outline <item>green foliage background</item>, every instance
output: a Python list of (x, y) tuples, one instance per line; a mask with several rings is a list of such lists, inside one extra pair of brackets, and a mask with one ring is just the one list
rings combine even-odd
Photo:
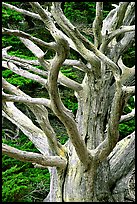
[[(31, 163), (26, 163), (16, 160), (5, 155), (2, 155), (2, 202), (41, 202), (45, 198), (49, 191), (50, 179), (49, 173), (47, 169), (39, 169), (35, 168)], [(48, 31), (45, 31), (42, 23), (37, 20), (35, 22), (29, 18), (7, 8), (3, 7), (2, 10), (2, 25), (7, 28), (15, 29), (19, 29), (27, 32), (48, 42), (52, 41), (52, 37), (50, 36)], [(95, 2), (66, 2), (62, 3), (62, 7), (67, 18), (73, 23), (86, 25), (91, 26), (95, 16)], [(12, 45), (12, 47), (8, 54), (21, 57), (25, 59), (35, 59), (31, 52), (23, 45), (17, 37), (7, 35), (3, 35), (2, 40), (2, 47), (6, 47)], [(31, 91), (32, 90), (36, 90), (36, 88), (40, 88), (40, 85), (32, 80), (26, 79), (18, 75), (7, 69), (2, 68), (2, 74), (5, 79), (12, 84), (18, 86), (23, 90)], [(10, 138), (6, 136), (6, 132), (4, 130), (2, 133), (2, 142), (22, 150), (37, 152), (39, 152), (32, 143), (24, 134), (20, 132), (19, 137), (15, 139), (12, 137)], [(62, 99), (66, 107), (72, 110), (75, 115), (77, 108), (77, 101), (74, 95), (71, 91), (60, 86), (61, 94)], [(135, 129), (135, 121), (134, 119), (130, 121), (119, 124), (120, 135), (120, 139), (121, 139), (130, 133)], [(61, 70), (68, 77), (77, 81), (82, 81), (82, 73), (77, 71), (72, 68), (68, 66), (69, 67), (62, 67)], [(63, 145), (68, 138), (66, 133), (62, 133), (63, 127), (59, 131), (59, 126), (60, 124), (53, 119), (52, 121), (59, 140)], [(133, 66), (135, 50), (131, 48), (123, 57), (125, 62), (128, 66)], [(26, 2), (6, 2), (25, 9), (30, 9), (30, 5)], [(134, 106), (133, 97), (129, 100), (128, 106), (125, 106), (124, 113), (129, 113)], [(110, 2), (105, 2), (104, 5), (105, 10), (104, 13), (104, 18), (108, 12), (112, 7)], [(77, 59), (77, 55), (75, 52), (71, 54), (71, 58)], [(53, 53), (48, 51), (47, 56), (48, 58), (52, 58)], [(89, 40), (93, 40), (92, 37), (87, 35)], [(39, 97), (42, 92), (43, 91), (38, 91)], [(35, 24), (38, 24), (38, 30)], [(52, 114), (50, 117), (53, 118)], [(44, 1), (42, 4), (44, 5)], [(44, 92), (45, 95), (45, 89)]]

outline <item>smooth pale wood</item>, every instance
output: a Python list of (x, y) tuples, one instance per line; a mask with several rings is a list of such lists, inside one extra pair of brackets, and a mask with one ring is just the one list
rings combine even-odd
[[(45, 158), (50, 158), (51, 164), (48, 168), (50, 172), (50, 193), (44, 201), (49, 202), (124, 202), (131, 198), (134, 202), (134, 194), (131, 189), (130, 179), (133, 175), (135, 153), (134, 155), (134, 133), (119, 142), (119, 133), (118, 129), (123, 109), (127, 102), (128, 97), (134, 94), (135, 88), (130, 86), (130, 82), (127, 87), (122, 85), (131, 73), (134, 77), (134, 68), (129, 68), (122, 63), (121, 57), (134, 41), (135, 34), (133, 22), (135, 17), (134, 10), (135, 2), (120, 2), (108, 15), (103, 21), (99, 17), (102, 13), (103, 2), (96, 3), (96, 14), (93, 29), (95, 44), (86, 39), (72, 23), (65, 17), (61, 8), (61, 2), (53, 2), (51, 8), (45, 9), (37, 2), (29, 2), (35, 12), (30, 12), (5, 3), (3, 5), (24, 14), (40, 20), (44, 23), (45, 27), (50, 33), (55, 41), (51, 44), (45, 43), (27, 34), (19, 31), (3, 30), (5, 32), (9, 32), (19, 36), (22, 42), (34, 55), (39, 60), (31, 61), (26, 61), (15, 58), (10, 63), (11, 58), (8, 57), (7, 51), (9, 47), (2, 51), (4, 60), (9, 61), (9, 66), (4, 62), (5, 67), (9, 68), (18, 74), (25, 77), (32, 78), (42, 84), (48, 90), (50, 100), (42, 99), (40, 104), (39, 99), (32, 99), (19, 89), (9, 84), (3, 80), (3, 91), (5, 99), (3, 103), (3, 115), (22, 130), (34, 144)], [(65, 107), (61, 99), (58, 87), (58, 82), (74, 90), (78, 103), (78, 110), (75, 118), (71, 111)], [(56, 135), (48, 120), (48, 113), (46, 106), (48, 106), (65, 126), (69, 139), (63, 146), (58, 142)], [(82, 83), (80, 84), (64, 76), (60, 71), (61, 67), (65, 65), (73, 66), (83, 71), (84, 75)], [(22, 100), (33, 113), (39, 124), (40, 128), (33, 124), (31, 120), (20, 111), (15, 106), (12, 102), (5, 102), (6, 99), (13, 100)], [(41, 65), (47, 72), (47, 79), (42, 78), (43, 75), (37, 76), (41, 73), (35, 72), (32, 74), (28, 71), (22, 69), (18, 69), (16, 62), (21, 63), (26, 63), (29, 65)], [(45, 60), (46, 53), (37, 45), (41, 43), (50, 49), (54, 48), (55, 53), (53, 59)], [(86, 62), (85, 64), (80, 60), (74, 60), (68, 59), (70, 48), (77, 52)], [(31, 66), (27, 70), (35, 70)], [(114, 76), (114, 84), (110, 85)], [(9, 91), (9, 95), (5, 93), (5, 89)], [(96, 29), (100, 29), (98, 34)], [(28, 99), (29, 103), (25, 103)], [(54, 161), (57, 157), (57, 162)]]

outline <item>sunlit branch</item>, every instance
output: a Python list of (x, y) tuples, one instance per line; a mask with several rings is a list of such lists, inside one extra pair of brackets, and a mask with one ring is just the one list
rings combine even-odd
[(128, 121), (134, 118), (135, 116), (135, 107), (131, 112), (125, 115), (122, 115), (120, 120), (120, 124), (122, 122)]
[(41, 128), (47, 137), (48, 139), (48, 143), (54, 155), (57, 155), (65, 158), (67, 153), (66, 150), (57, 139), (56, 134), (49, 121), (48, 116), (48, 110), (43, 106), (36, 106), (30, 105), (29, 107), (30, 109), (33, 113), (37, 119), (37, 121), (39, 124)]
[(26, 78), (31, 79), (38, 82), (39, 83), (45, 86), (46, 88), (47, 81), (48, 80), (44, 79), (37, 75), (31, 73), (27, 71), (17, 67), (16, 65), (10, 62), (2, 61), (2, 66), (9, 69), (15, 73)]
[(35, 56), (39, 59), (40, 58), (44, 57), (44, 55), (47, 54), (43, 52), (42, 49), (41, 49), (35, 44), (31, 41), (31, 40), (20, 37), (19, 38), (22, 42), (34, 55)]
[(39, 64), (38, 60), (31, 60), (23, 59), (19, 57), (8, 55), (7, 51), (11, 48), (12, 48), (12, 46), (8, 46), (8, 47), (2, 49), (2, 59), (7, 60), (7, 58), (10, 62), (11, 59), (16, 61), (19, 62), (30, 64), (35, 65), (39, 65)]
[[(120, 73), (120, 71), (118, 67), (115, 63), (102, 53), (88, 40), (82, 35), (80, 33), (66, 18), (63, 13), (60, 7), (60, 4), (58, 3), (53, 3), (52, 12), (53, 15), (57, 22), (68, 35), (70, 34), (70, 36), (75, 43), (75, 44), (81, 55), (84, 54), (83, 57), (89, 62), (93, 65), (94, 71), (97, 75), (97, 77), (99, 76), (100, 78), (100, 60), (109, 65), (109, 66), (112, 71), (115, 78), (119, 77)], [(95, 59), (92, 59), (91, 55), (92, 56), (94, 55), (91, 53), (93, 52), (95, 56), (93, 58)], [(88, 48), (87, 50), (85, 46), (89, 47)], [(92, 52), (91, 52), (90, 50), (92, 50)], [(85, 55), (86, 52), (86, 57)], [(94, 67), (95, 65), (95, 69)], [(82, 40), (79, 40), (80, 39)]]
[(117, 42), (113, 48), (112, 48), (111, 52), (112, 52), (115, 59), (115, 61), (117, 61), (121, 55), (122, 56), (125, 52), (126, 51), (127, 51), (129, 47), (131, 47), (135, 41), (135, 31), (130, 31), (132, 32), (126, 32), (121, 40)]
[[(31, 12), (27, 11), (23, 9), (20, 9), (12, 5), (8, 4), (7, 4), (3, 2), (3, 4), (2, 2), (3, 6), (7, 6), (6, 7), (21, 13), (25, 15), (27, 15), (38, 19), (42, 20), (40, 16), (37, 14), (35, 14)], [(63, 37), (64, 35), (64, 37), (68, 42), (71, 48), (77, 51), (77, 50), (74, 43), (73, 42), (68, 36), (67, 38), (67, 34), (66, 36), (61, 30), (60, 32)]]
[(11, 157), (19, 160), (25, 162), (29, 162), (39, 164), (43, 166), (48, 166), (46, 167), (51, 166), (51, 167), (55, 166), (57, 167), (64, 168), (66, 166), (66, 162), (65, 159), (62, 158), (58, 156), (49, 156), (43, 155), (38, 153), (30, 152), (19, 150), (16, 148), (10, 146), (6, 144), (2, 144), (2, 153), (7, 155)]
[(2, 96), (2, 101), (9, 101), (16, 102), (25, 103), (32, 104), (43, 105), (49, 108), (51, 108), (50, 104), (50, 100), (45, 98), (35, 98), (24, 96), (20, 96), (9, 94), (3, 93)]
[(29, 96), (19, 89), (20, 88), (13, 85), (8, 82), (2, 77), (2, 87), (5, 91), (6, 90), (11, 93), (19, 96), (24, 96), (31, 97)]
[(17, 7), (10, 4), (9, 4), (2, 2), (2, 5), (8, 8), (21, 13), (29, 16), (37, 19), (41, 20), (41, 17), (37, 14), (33, 12), (28, 11), (24, 9), (17, 8)]
[(79, 91), (83, 89), (82, 85), (77, 82), (73, 81), (75, 80), (70, 79), (64, 75), (60, 72), (59, 71), (58, 82), (59, 82), (63, 85), (65, 85), (65, 86), (70, 88), (71, 89), (75, 91)]
[(88, 66), (83, 63), (80, 59), (78, 60), (74, 60), (66, 59), (63, 64), (63, 66), (67, 65), (68, 66), (73, 66), (73, 67), (78, 69), (84, 72), (89, 72), (92, 70), (88, 68)]
[(24, 68), (25, 69), (32, 71), (37, 74), (47, 77), (48, 75), (48, 71), (42, 70), (29, 64), (25, 62), (21, 62), (13, 60), (13, 58), (11, 58), (10, 62), (12, 62), (17, 65)]
[(123, 86), (122, 89), (125, 95), (130, 95), (135, 94), (135, 86)]
[[(50, 147), (53, 152), (58, 155), (64, 156), (65, 153), (63, 152), (65, 151), (62, 147), (62, 145), (58, 142), (57, 141), (56, 135), (49, 122), (48, 117), (48, 113), (45, 107), (44, 106), (48, 106), (46, 107), (51, 108), (51, 104), (49, 99), (41, 98), (32, 98), (23, 92), (7, 82), (5, 81), (7, 80), (3, 79), (3, 87), (4, 89), (9, 91), (12, 93), (17, 94), (15, 95), (7, 94), (3, 93), (3, 101), (10, 101), (26, 103), (26, 104), (36, 117), (38, 122), (46, 136), (47, 136)], [(17, 109), (16, 112), (18, 111)], [(41, 105), (45, 105), (43, 106)], [(41, 106), (38, 106), (39, 105)]]

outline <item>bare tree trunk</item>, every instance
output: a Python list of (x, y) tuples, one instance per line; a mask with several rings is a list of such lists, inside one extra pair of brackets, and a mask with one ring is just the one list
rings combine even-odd
[[(9, 4), (3, 3), (3, 6), (29, 16), (40, 20), (44, 23), (45, 29), (49, 30), (54, 40), (53, 42), (48, 43), (19, 30), (14, 30), (3, 28), (3, 34), (8, 34), (18, 36), (22, 43), (33, 53), (37, 60), (26, 60), (15, 56), (11, 58), (6, 51), (12, 47), (3, 48), (2, 56), (3, 58), (2, 66), (21, 76), (38, 82), (48, 91), (49, 99), (45, 98), (32, 98), (19, 89), (9, 83), (3, 78), (3, 116), (19, 127), (24, 134), (34, 143), (40, 153), (22, 151), (4, 144), (2, 148), (3, 153), (23, 161), (32, 162), (36, 167), (48, 168), (50, 173), (50, 191), (44, 202), (120, 202), (135, 201), (134, 174), (135, 145), (134, 141), (135, 137), (135, 132), (120, 141), (119, 140), (119, 123), (134, 117), (135, 112), (134, 110), (127, 115), (123, 115), (123, 110), (130, 96), (134, 96), (135, 90), (134, 83), (135, 67), (130, 68), (124, 65), (122, 58), (125, 51), (134, 44), (135, 30), (134, 22), (135, 16), (134, 12), (135, 8), (135, 2), (121, 2), (113, 8), (104, 20), (103, 17), (103, 2), (96, 2), (96, 15), (92, 26), (94, 38), (94, 44), (83, 36), (75, 26), (73, 26), (63, 13), (60, 2), (52, 2), (52, 6), (48, 9), (44, 9), (38, 2), (30, 2), (33, 12), (18, 8)], [(58, 87), (58, 83), (67, 87), (73, 90), (78, 102), (78, 108), (76, 118), (71, 110), (67, 109), (64, 105), (61, 99)], [(52, 111), (64, 125), (69, 138), (67, 142), (63, 145), (57, 140), (57, 136), (48, 119), (48, 108)], [(60, 68), (67, 65), (76, 68), (84, 72), (84, 77), (81, 84), (65, 76), (60, 72)], [(39, 126), (34, 125), (32, 121), (15, 106), (14, 102), (19, 102), (23, 103), (32, 111), (36, 118)], [(40, 46), (53, 51), (54, 55), (53, 59), (45, 60), (45, 54)], [(81, 59), (77, 60), (68, 59), (71, 48), (81, 56)], [(36, 65), (42, 66), (44, 70), (40, 70)], [(87, 63), (82, 62), (83, 57)], [(61, 29), (56, 28), (56, 23)]]
[[(133, 134), (125, 139), (125, 141), (119, 142), (109, 157), (108, 157), (102, 162), (96, 160), (86, 169), (80, 161), (77, 155), (74, 147), (69, 140), (66, 145), (68, 154), (68, 163), (66, 168), (63, 172), (59, 170), (51, 176), (58, 175), (58, 179), (62, 180), (60, 188), (61, 188), (59, 196), (57, 190), (57, 196), (51, 198), (50, 201), (49, 197), (43, 201), (47, 202), (51, 201), (55, 202), (61, 201), (66, 202), (119, 202), (134, 201), (134, 186), (131, 191), (131, 188), (129, 184), (133, 173), (134, 165), (134, 136)], [(78, 93), (77, 96), (79, 104), (77, 115), (77, 122), (78, 128), (82, 136), (85, 141), (87, 147), (92, 150), (92, 149), (97, 147), (105, 138), (105, 134), (107, 127), (108, 123), (107, 119), (108, 109), (109, 102), (107, 98), (109, 87), (110, 89), (109, 79), (105, 83), (101, 90), (99, 90), (93, 86), (93, 76), (86, 76), (83, 82), (83, 90)], [(120, 163), (124, 163), (124, 167), (119, 168), (118, 164)], [(51, 190), (50, 194), (54, 195), (53, 188), (51, 186)], [(127, 166), (128, 167), (126, 170), (123, 168)], [(122, 177), (123, 179), (117, 180)], [(116, 172), (119, 171), (115, 176)], [(125, 157), (127, 157), (125, 162)], [(53, 186), (55, 184), (50, 184)], [(117, 164), (116, 166), (115, 161)]]
[(135, 137), (134, 133), (124, 139), (124, 141), (120, 141), (106, 160), (102, 162), (97, 165), (96, 162), (87, 170), (83, 167), (82, 163), (80, 163), (72, 144), (67, 145), (69, 150), (68, 159), (68, 163), (67, 167), (63, 171), (58, 169), (52, 169), (51, 186), (50, 192), (44, 202), (135, 202), (135, 182), (134, 159), (133, 159), (135, 152), (134, 136)]

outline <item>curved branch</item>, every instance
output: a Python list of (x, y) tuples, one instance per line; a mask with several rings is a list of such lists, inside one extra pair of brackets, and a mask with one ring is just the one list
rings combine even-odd
[[(20, 39), (29, 50), (37, 57), (38, 57), (40, 64), (45, 68), (49, 66), (48, 61), (47, 63), (44, 59), (44, 52), (36, 45), (31, 41), (29, 39), (25, 39), (21, 37), (20, 38)], [(82, 89), (82, 87), (79, 83), (72, 80), (66, 77), (61, 73), (60, 73), (58, 78), (59, 82), (63, 83), (63, 85), (65, 85), (70, 88), (76, 90), (74, 91), (78, 91)], [(17, 72), (15, 72), (15, 68), (14, 71), (14, 72), (19, 74), (20, 73), (21, 73), (20, 75), (25, 77), (26, 74), (26, 72), (29, 77), (30, 78), (34, 80), (38, 80), (36, 81), (41, 82), (45, 87), (46, 79), (45, 82), (43, 80), (43, 79), (38, 76), (35, 75), (28, 72), (24, 70), (22, 74), (21, 70), (22, 69), (18, 70), (16, 69)], [(55, 27), (56, 26), (52, 23), (51, 19), (48, 19), (50, 18), (46, 16), (46, 17), (50, 23), (49, 29), (50, 27), (51, 29), (51, 33), (52, 33), (54, 38), (56, 39), (57, 35), (57, 34), (54, 33), (54, 29), (56, 29), (58, 31)], [(32, 77), (35, 76), (35, 79)], [(55, 47), (57, 46), (53, 47), (56, 49)], [(60, 34), (59, 32), (58, 35)], [(44, 84), (43, 83), (44, 82)]]
[(120, 120), (120, 124), (122, 122), (128, 121), (134, 118), (135, 116), (135, 107), (131, 112), (125, 115), (122, 115)]
[(16, 36), (28, 39), (32, 41), (41, 46), (51, 49), (55, 50), (56, 46), (57, 45), (53, 42), (47, 43), (44, 41), (38, 38), (34, 37), (29, 34), (19, 30), (15, 30), (4, 28), (2, 28), (2, 32), (3, 34), (7, 34)]
[(29, 96), (19, 89), (20, 88), (13, 85), (8, 82), (2, 77), (2, 88), (5, 90), (9, 91), (9, 92), (18, 96), (22, 96), (26, 97), (30, 99), (32, 97)]
[(60, 4), (59, 2), (54, 2), (52, 8), (51, 7), (51, 12), (54, 18), (58, 24), (68, 36), (72, 39), (75, 44), (76, 47), (78, 51), (82, 56), (83, 57), (88, 61), (94, 66), (96, 67), (100, 67), (100, 61), (96, 55), (85, 47), (85, 46), (79, 37), (79, 33), (77, 29), (73, 26), (67, 18), (66, 18), (61, 9)]
[(46, 156), (38, 153), (30, 152), (19, 150), (16, 148), (10, 146), (6, 144), (2, 144), (2, 153), (7, 155), (11, 157), (19, 160), (25, 162), (29, 162), (38, 164), (46, 167), (51, 166), (49, 167), (57, 166), (55, 167), (65, 168), (66, 164), (66, 160), (58, 156)]
[(116, 91), (113, 100), (111, 109), (110, 116), (108, 123), (107, 131), (105, 140), (97, 146), (96, 150), (95, 148), (96, 155), (99, 160), (99, 161), (103, 161), (110, 153), (116, 145), (118, 141), (119, 137), (119, 129), (118, 131), (119, 122), (123, 109), (122, 96), (123, 92), (122, 91), (121, 84), (120, 80), (116, 80)]
[(122, 90), (121, 81), (119, 80), (120, 81), (116, 81), (116, 90), (112, 104), (111, 112), (110, 114), (110, 118), (108, 122), (108, 128), (107, 132), (109, 148), (112, 150), (115, 146), (118, 140), (119, 136), (119, 129), (118, 131), (119, 122), (123, 109), (122, 96), (123, 92)]
[(90, 72), (91, 70), (88, 66), (83, 63), (80, 59), (78, 60), (74, 60), (66, 59), (63, 64), (63, 66), (68, 65), (66, 66), (71, 66), (75, 67), (80, 70), (86, 72)]
[(65, 126), (67, 130), (69, 136), (76, 150), (78, 156), (82, 163), (87, 166), (89, 162), (89, 154), (87, 150), (86, 146), (84, 142), (79, 134), (76, 123), (75, 122), (72, 115), (64, 106), (60, 98), (57, 85), (58, 76), (60, 68), (65, 60), (67, 56), (69, 51), (69, 47), (68, 44), (65, 39), (56, 33), (57, 35), (56, 37), (58, 48), (57, 52), (53, 60), (52, 60), (49, 74), (48, 79), (48, 85), (51, 104), (53, 111), (55, 114), (61, 121)]
[[(121, 55), (129, 48), (129, 46), (133, 44), (135, 40), (135, 32), (131, 32), (126, 34), (125, 35), (121, 41), (119, 42), (118, 43), (115, 48), (114, 51), (115, 53), (115, 50), (118, 51), (118, 54)], [(126, 11), (125, 16), (123, 21), (123, 25), (125, 25), (125, 26), (134, 24), (135, 20), (135, 2), (130, 2)]]
[[(93, 65), (92, 70), (93, 68), (95, 72), (97, 75), (95, 76), (99, 77), (100, 75), (100, 60), (109, 65), (112, 71), (115, 78), (119, 77), (120, 73), (119, 67), (111, 60), (97, 49), (92, 43), (83, 36), (80, 33), (66, 18), (63, 13), (60, 7), (60, 3), (56, 2), (54, 2), (52, 8), (51, 12), (58, 24), (70, 37), (75, 42), (75, 46), (76, 46), (78, 50), (85, 59)], [(88, 49), (86, 48), (87, 46), (88, 48)], [(92, 52), (90, 51), (91, 49), (92, 51)]]
[(118, 64), (122, 71), (121, 78), (121, 83), (126, 86), (131, 86), (135, 84), (135, 66), (134, 66), (131, 68), (129, 68), (123, 64), (122, 58), (120, 57), (118, 61)]
[(58, 82), (59, 82), (63, 85), (64, 85), (69, 88), (75, 91), (79, 91), (83, 89), (82, 85), (75, 81), (71, 79), (70, 79), (64, 75), (60, 72), (59, 71)]
[(35, 56), (39, 59), (40, 58), (44, 57), (45, 53), (41, 50), (43, 49), (41, 49), (35, 44), (31, 41), (31, 40), (20, 37), (19, 38), (22, 42), (34, 55)]
[[(112, 32), (113, 34), (113, 30), (115, 33), (115, 30), (119, 28), (124, 20), (125, 15), (126, 17), (127, 8), (129, 4), (129, 2), (120, 2), (119, 5), (116, 5), (116, 8), (110, 11), (108, 15), (103, 21), (102, 31), (101, 31), (103, 36), (102, 43), (101, 48), (100, 46), (100, 51), (104, 53), (106, 49), (108, 44), (113, 38), (111, 39), (109, 39), (108, 35)], [(116, 40), (112, 43), (115, 44), (117, 43)], [(117, 40), (118, 38), (120, 36), (117, 36)], [(125, 25), (124, 23), (123, 25)], [(117, 49), (116, 50), (117, 52)]]
[(9, 46), (2, 49), (2, 57), (8, 56), (7, 55), (7, 51), (11, 48), (13, 47), (11, 46)]
[[(82, 85), (77, 82), (73, 81), (75, 80), (70, 79), (64, 75), (60, 72), (59, 71), (58, 83), (60, 83), (60, 84), (69, 88), (70, 88), (75, 91), (79, 91), (82, 90)], [(13, 60), (11, 59), (10, 61), (22, 67), (40, 75), (48, 77), (48, 71), (41, 70), (28, 64), (21, 63)], [(51, 60), (47, 60), (50, 61), (51, 63)], [(48, 66), (47, 69), (49, 70)], [(44, 67), (45, 69), (45, 66)]]
[[(21, 9), (18, 8), (9, 4), (7, 4), (3, 2), (2, 5), (3, 3), (3, 7), (4, 6), (11, 9), (24, 14), (25, 15), (27, 15), (32, 17), (37, 18), (43, 21), (43, 19), (41, 19), (41, 17), (37, 14), (35, 14), (31, 12)], [(61, 34), (68, 42), (71, 48), (77, 51), (76, 47), (72, 40), (68, 37), (67, 38), (67, 34), (66, 36), (62, 31), (58, 31), (60, 32), (60, 36)]]
[[(3, 57), (7, 58), (8, 59), (12, 62), (16, 64), (25, 68), (26, 69), (30, 70), (43, 76), (48, 76), (48, 72), (41, 70), (30, 65), (30, 64), (39, 65), (41, 64), (46, 70), (46, 67), (49, 71), (49, 66), (52, 60), (49, 60), (45, 61), (42, 56), (41, 60), (39, 57), (39, 62), (35, 60), (35, 61), (20, 59), (22, 58), (11, 56), (13, 57), (9, 56), (8, 57), (7, 50), (11, 48), (11, 45), (10, 47), (4, 48), (3, 49)], [(60, 72), (59, 73), (58, 82), (70, 88), (75, 91), (79, 91), (82, 90), (82, 85), (77, 82), (73, 81), (75, 80), (70, 79), (64, 75)], [(65, 60), (65, 63), (64, 61), (63, 65), (78, 66), (83, 68), (84, 67), (84, 69), (88, 69), (89, 68), (85, 68), (86, 66), (85, 64), (79, 61), (75, 60)], [(29, 48), (30, 50), (34, 49), (34, 43), (31, 43), (31, 40), (29, 44)]]
[(107, 35), (107, 34), (120, 27), (118, 26), (121, 26), (121, 22), (122, 22), (126, 12), (126, 9), (129, 4), (129, 2), (120, 2), (118, 6), (117, 4), (116, 7), (112, 10), (111, 10), (107, 16), (103, 21), (102, 32), (101, 30), (103, 37), (104, 35), (104, 39)]
[[(129, 47), (131, 47), (135, 41), (135, 32), (133, 31), (131, 32), (129, 32), (125, 33), (124, 37), (115, 45), (114, 50), (118, 50), (117, 51), (118, 56), (117, 54), (118, 58), (117, 56), (118, 59), (120, 55), (121, 57), (125, 51), (126, 52), (127, 51)], [(112, 51), (113, 53), (113, 50)]]
[[(118, 64), (119, 66), (122, 70), (124, 73), (124, 69), (125, 70), (130, 68), (126, 66), (125, 66), (123, 62), (123, 61), (121, 56), (118, 60)], [(130, 69), (134, 69), (135, 71), (135, 66), (134, 66), (131, 68)], [(134, 73), (135, 73), (135, 72), (134, 71)]]
[(128, 32), (135, 31), (135, 25), (130, 25), (132, 26), (122, 26), (119, 28), (115, 30), (108, 34), (108, 39), (106, 43), (108, 44), (112, 39), (118, 35)]

